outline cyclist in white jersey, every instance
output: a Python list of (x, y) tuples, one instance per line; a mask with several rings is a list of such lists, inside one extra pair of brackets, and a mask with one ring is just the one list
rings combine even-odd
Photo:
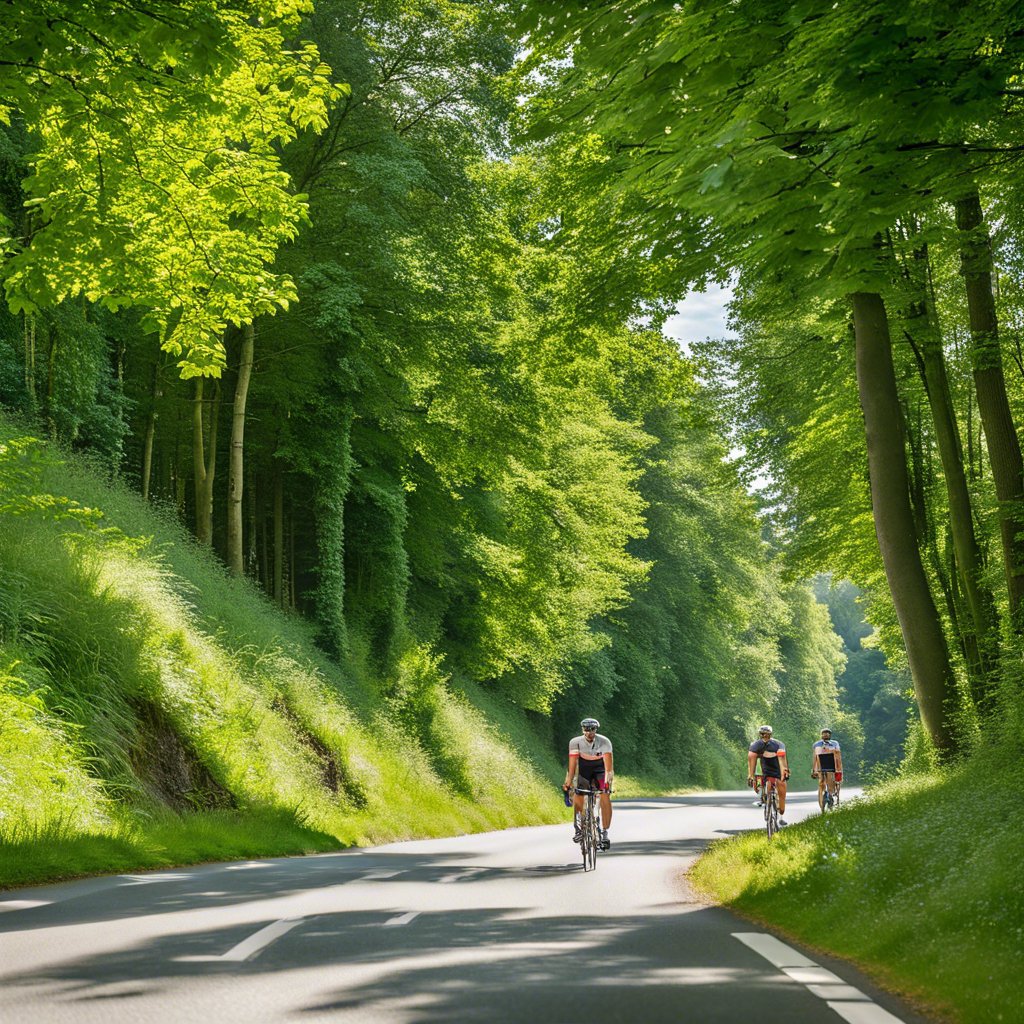
[(820, 807), (824, 807), (825, 791), (826, 785), (835, 799), (836, 793), (836, 783), (842, 781), (842, 757), (839, 742), (832, 740), (832, 731), (828, 728), (823, 728), (820, 733), (821, 739), (813, 744), (812, 751), (813, 760), (812, 777), (818, 779), (819, 787), (818, 799)]
[[(598, 734), (599, 723), (596, 719), (587, 717), (581, 723), (583, 734), (571, 740), (569, 746), (569, 762), (563, 790), (567, 791), (575, 785), (579, 789), (595, 788), (600, 790), (600, 799), (602, 826), (600, 832), (601, 848), (605, 850), (611, 848), (608, 833), (612, 817), (612, 807), (609, 793), (614, 776), (612, 742), (605, 736)], [(583, 810), (583, 796), (577, 793), (574, 800), (575, 816), (574, 842), (580, 842), (582, 837), (580, 822)]]

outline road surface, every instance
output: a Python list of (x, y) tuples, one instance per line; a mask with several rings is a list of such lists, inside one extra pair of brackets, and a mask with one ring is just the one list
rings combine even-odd
[[(389, 845), (311, 857), (245, 862), (104, 878), (0, 893), (0, 1020), (7, 1024), (178, 1022), (261, 1024), (271, 1022), (425, 1024), (429, 1022), (555, 1024), (565, 1022), (709, 1024), (769, 1018), (789, 1024), (923, 1024), (927, 1019), (878, 990), (852, 967), (787, 945), (720, 908), (704, 905), (689, 889), (683, 873), (709, 839), (759, 826), (761, 817), (745, 791), (616, 802), (610, 852), (601, 855), (596, 872), (584, 873), (567, 824)], [(795, 794), (786, 813), (791, 822), (817, 810), (813, 794)]]

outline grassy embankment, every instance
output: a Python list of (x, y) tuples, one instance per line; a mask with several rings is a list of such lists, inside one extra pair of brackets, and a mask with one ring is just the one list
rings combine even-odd
[(1024, 1021), (1024, 887), (1020, 882), (1021, 838), (1024, 834), (1024, 798), (1019, 783), (1022, 756), (1009, 744), (981, 748), (959, 769), (892, 781), (872, 791), (870, 800), (854, 802), (831, 816), (817, 817), (784, 830), (770, 845), (760, 832), (716, 842), (690, 872), (696, 887), (742, 914), (812, 946), (857, 962), (884, 985), (934, 1007), (944, 1017), (967, 1024)]
[[(60, 460), (43, 445), (10, 443), (25, 432), (0, 416), (0, 887), (85, 874), (231, 858), (300, 853), (389, 840), (566, 820), (558, 789), (562, 768), (545, 727), (481, 688), (454, 684), (428, 651), (413, 646), (384, 678), (357, 649), (343, 666), (319, 653), (306, 622), (279, 611), (249, 584), (231, 577), (173, 521), (72, 459)], [(494, 750), (515, 770), (515, 795), (495, 770)], [(104, 513), (90, 527), (90, 508)]]

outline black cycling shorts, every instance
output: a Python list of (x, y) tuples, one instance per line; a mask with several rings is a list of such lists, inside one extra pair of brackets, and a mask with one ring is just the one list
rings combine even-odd
[(582, 789), (599, 788), (605, 777), (605, 768), (603, 758), (593, 761), (588, 761), (580, 758), (578, 764), (578, 771), (577, 788)]

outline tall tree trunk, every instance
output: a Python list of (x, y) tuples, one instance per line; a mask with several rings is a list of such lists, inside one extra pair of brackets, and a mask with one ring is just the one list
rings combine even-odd
[(280, 459), (276, 459), (273, 486), (273, 597), (276, 604), (280, 607), (284, 608), (283, 583), (284, 545), (284, 497), (283, 472)]
[(28, 404), (28, 412), (34, 415), (37, 405), (35, 362), (36, 354), (36, 314), (26, 313), (24, 323), (25, 363), (25, 382)]
[(254, 342), (254, 326), (250, 323), (244, 326), (240, 348), (238, 370), (232, 413), (232, 425), (229, 464), (227, 536), (227, 563), (230, 570), (237, 575), (244, 574), (243, 523), (244, 435), (245, 426), (246, 404), (253, 364)]
[(945, 637), (923, 566), (915, 532), (898, 395), (892, 359), (891, 342), (884, 302), (878, 293), (857, 292), (852, 295), (858, 389), (865, 423), (869, 474), (875, 528), (885, 572), (902, 633), (922, 722), (941, 755), (952, 753), (954, 743), (951, 715), (954, 709), (955, 682)]
[[(907, 322), (907, 336), (913, 347), (929, 404), (935, 439), (943, 471), (948, 503), (950, 532), (954, 548), (956, 568), (969, 615), (959, 617), (974, 701), (983, 711), (994, 691), (998, 666), (998, 622), (993, 595), (983, 581), (983, 559), (975, 531), (970, 494), (964, 467), (963, 449), (953, 405), (941, 338), (921, 283), (920, 300), (912, 304)], [(927, 251), (919, 250), (917, 259), (927, 262)]]
[(161, 395), (159, 384), (160, 365), (158, 360), (154, 365), (151, 395), (151, 405), (147, 418), (143, 447), (141, 478), (142, 495), (144, 502), (149, 500), (156, 423), (158, 415), (157, 408), (157, 403)]
[(1015, 631), (1022, 632), (1021, 603), (1024, 598), (1024, 540), (1019, 535), (1024, 529), (1024, 461), (1008, 401), (998, 334), (998, 324), (992, 286), (992, 261), (989, 236), (985, 228), (979, 195), (975, 192), (955, 202), (956, 220), (960, 235), (961, 266), (965, 281), (971, 331), (973, 376), (999, 507), (999, 519), (1010, 605), (1011, 625)]
[(288, 575), (289, 607), (294, 611), (297, 605), (296, 558), (296, 540), (294, 503), (291, 504), (288, 526), (289, 544)]
[(216, 463), (216, 452), (219, 414), (220, 382), (215, 380), (215, 392), (211, 407), (208, 444), (208, 450), (204, 445), (204, 378), (197, 376), (193, 401), (193, 418), (192, 441), (195, 499), (196, 537), (199, 542), (208, 546), (212, 545), (213, 491)]
[(314, 525), (317, 549), (316, 567), (318, 582), (312, 597), (319, 641), (324, 648), (339, 657), (347, 648), (347, 628), (344, 613), (344, 602), (346, 585), (345, 560), (344, 509), (351, 485), (352, 466), (351, 443), (352, 409), (345, 403), (324, 427), (323, 433), (325, 445), (318, 455), (314, 485)]

